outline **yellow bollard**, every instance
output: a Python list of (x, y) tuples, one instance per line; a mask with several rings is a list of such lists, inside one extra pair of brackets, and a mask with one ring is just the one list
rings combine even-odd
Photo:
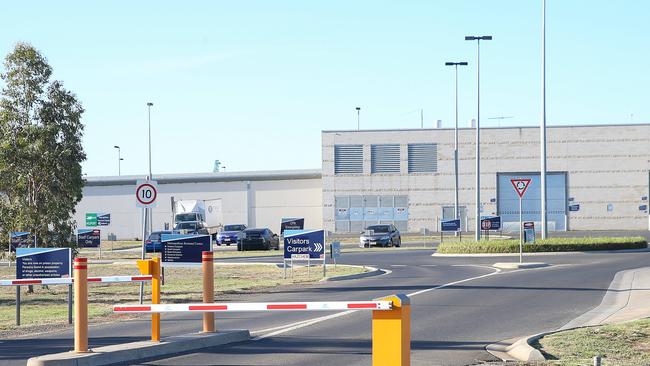
[(376, 300), (385, 301), (392, 301), (392, 310), (374, 310), (372, 317), (372, 366), (410, 366), (410, 300), (406, 295), (398, 294)]
[(87, 258), (75, 258), (73, 267), (74, 293), (74, 312), (75, 316), (74, 323), (74, 351), (78, 353), (88, 352), (88, 302), (87, 279)]
[[(213, 252), (209, 251), (203, 251), (202, 254), (203, 289), (203, 303), (214, 303), (214, 277), (213, 256)], [(215, 332), (214, 313), (210, 312), (205, 312), (203, 315), (203, 332), (210, 333)]]
[[(138, 260), (137, 265), (141, 274), (144, 275), (152, 275), (152, 304), (160, 304), (160, 260), (157, 256), (150, 260)], [(151, 342), (160, 342), (160, 313), (152, 313), (151, 320)]]

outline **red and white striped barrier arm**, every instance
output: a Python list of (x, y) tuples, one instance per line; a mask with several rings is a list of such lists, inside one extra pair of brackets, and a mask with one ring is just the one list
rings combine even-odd
[(308, 311), (353, 310), (392, 310), (392, 301), (350, 301), (348, 302), (340, 301), (338, 302), (295, 302), (273, 303), (217, 303), (207, 304), (203, 303), (183, 304), (162, 304), (140, 305), (116, 305), (113, 309), (115, 313), (156, 313), (179, 312), (240, 312), (263, 311)]
[[(42, 279), (22, 279), (0, 280), (0, 286), (36, 285), (38, 284), (45, 285), (73, 284), (73, 278), (44, 278)], [(139, 276), (117, 276), (95, 277), (88, 277), (87, 281), (95, 283), (113, 283), (136, 282), (145, 282), (153, 280), (151, 275), (141, 275)]]

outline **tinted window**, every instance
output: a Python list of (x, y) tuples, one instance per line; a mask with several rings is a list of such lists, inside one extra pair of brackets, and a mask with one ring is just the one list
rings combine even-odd
[(158, 233), (152, 233), (149, 238), (151, 240), (156, 240), (154, 241), (160, 240), (160, 234)]
[(387, 233), (390, 231), (388, 225), (375, 225), (367, 227), (367, 230), (371, 230), (375, 232), (376, 233)]
[(197, 214), (195, 213), (187, 213), (183, 214), (177, 214), (176, 217), (176, 221), (196, 221), (197, 219)]
[(224, 231), (241, 231), (245, 229), (245, 226), (243, 225), (225, 225), (224, 227)]

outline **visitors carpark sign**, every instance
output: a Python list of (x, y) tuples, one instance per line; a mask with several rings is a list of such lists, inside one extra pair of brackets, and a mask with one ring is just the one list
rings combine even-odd
[(324, 230), (286, 230), (284, 233), (284, 255), (283, 259), (284, 277), (286, 278), (287, 259), (290, 261), (293, 275), (293, 262), (302, 260), (307, 261), (308, 276), (309, 276), (310, 260), (323, 260), (323, 276), (325, 276), (326, 270), (325, 241), (325, 234)]

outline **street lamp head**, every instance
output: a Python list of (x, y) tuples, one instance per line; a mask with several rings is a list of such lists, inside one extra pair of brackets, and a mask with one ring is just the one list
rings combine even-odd
[(355, 109), (358, 111), (360, 111), (361, 107), (356, 107)]
[(147, 105), (148, 106), (150, 107), (154, 105), (153, 104), (152, 102), (148, 102)]
[(122, 161), (125, 159), (123, 158), (118, 159), (121, 161)]
[(116, 145), (115, 144), (114, 148), (119, 149), (120, 149), (120, 147)]
[(468, 62), (459, 62), (458, 65), (463, 66), (467, 66), (468, 64)]
[(492, 40), (492, 36), (467, 36), (466, 35), (465, 40), (469, 41), (478, 40)]
[(445, 65), (448, 66), (466, 66), (469, 64), (466, 62), (445, 62)]

